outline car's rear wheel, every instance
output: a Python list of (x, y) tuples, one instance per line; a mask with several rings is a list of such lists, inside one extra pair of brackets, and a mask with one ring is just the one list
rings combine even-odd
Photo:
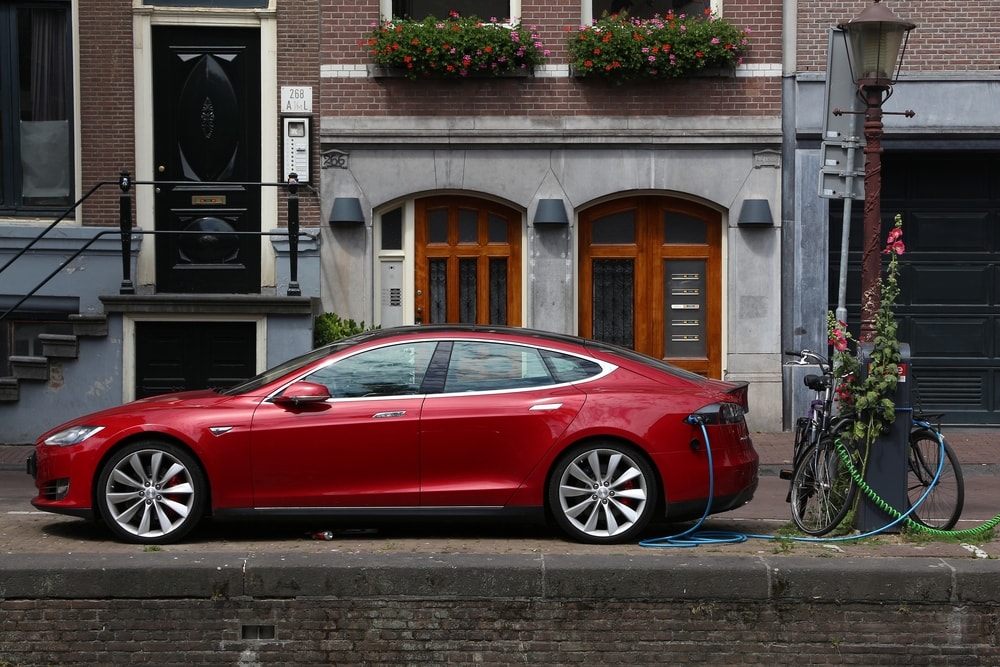
[(127, 446), (115, 452), (107, 461), (101, 471), (96, 490), (96, 501), (101, 518), (115, 535), (127, 542), (146, 544), (165, 544), (178, 541), (188, 534), (202, 517), (207, 491), (207, 484), (200, 465), (185, 449), (167, 442), (153, 441), (140, 441)]
[(572, 540), (588, 543), (619, 543), (634, 540), (650, 521), (657, 505), (657, 483), (652, 467), (638, 450), (628, 445), (610, 442), (583, 443), (573, 447), (557, 460), (550, 476), (548, 491), (548, 506), (557, 524)]

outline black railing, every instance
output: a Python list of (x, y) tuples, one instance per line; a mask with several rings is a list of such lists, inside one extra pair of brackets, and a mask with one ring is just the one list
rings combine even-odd
[[(186, 235), (203, 236), (205, 231), (161, 230), (137, 230), (132, 227), (132, 187), (148, 185), (161, 187), (192, 185), (192, 181), (133, 181), (129, 172), (122, 171), (118, 181), (102, 181), (95, 185), (82, 197), (30, 241), (0, 268), (0, 274), (11, 266), (84, 202), (104, 186), (117, 184), (121, 191), (119, 198), (119, 228), (102, 230), (96, 233), (8, 309), (0, 315), (1, 322), (26, 302), (69, 264), (76, 259), (102, 237), (119, 234), (121, 241), (122, 281), (118, 292), (124, 295), (135, 294), (135, 288), (131, 279), (131, 244), (133, 235)], [(288, 190), (288, 221), (287, 231), (255, 232), (223, 231), (213, 231), (212, 235), (227, 236), (287, 236), (289, 241), (289, 282), (286, 296), (302, 296), (298, 280), (298, 242), (300, 237), (299, 202), (297, 174), (292, 173), (286, 182), (198, 182), (197, 185), (216, 186), (266, 187), (282, 187)]]

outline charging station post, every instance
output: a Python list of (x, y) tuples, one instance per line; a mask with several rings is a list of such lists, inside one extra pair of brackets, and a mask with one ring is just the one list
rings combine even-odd
[[(895, 419), (887, 432), (880, 435), (870, 444), (864, 476), (866, 482), (879, 498), (901, 513), (906, 512), (909, 503), (907, 489), (909, 438), (912, 420), (909, 374), (910, 364), (910, 346), (906, 343), (900, 343), (900, 375), (894, 395), (890, 397), (895, 405)], [(854, 526), (862, 532), (874, 531), (892, 522), (892, 518), (863, 493), (860, 498)], [(861, 343), (859, 352), (861, 356), (860, 369), (863, 376), (869, 368), (873, 343)]]

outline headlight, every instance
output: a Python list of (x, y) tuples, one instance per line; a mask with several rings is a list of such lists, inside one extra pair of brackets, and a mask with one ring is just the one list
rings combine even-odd
[(44, 444), (58, 446), (67, 446), (79, 444), (105, 428), (103, 426), (85, 425), (81, 425), (68, 428), (58, 432), (49, 437), (44, 440)]

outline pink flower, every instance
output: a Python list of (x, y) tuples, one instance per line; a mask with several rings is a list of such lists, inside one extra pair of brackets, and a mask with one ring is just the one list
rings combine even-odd
[(887, 244), (883, 250), (883, 254), (894, 254), (900, 257), (905, 251), (905, 246), (902, 240), (902, 229), (899, 227), (894, 227), (889, 233), (887, 239)]

